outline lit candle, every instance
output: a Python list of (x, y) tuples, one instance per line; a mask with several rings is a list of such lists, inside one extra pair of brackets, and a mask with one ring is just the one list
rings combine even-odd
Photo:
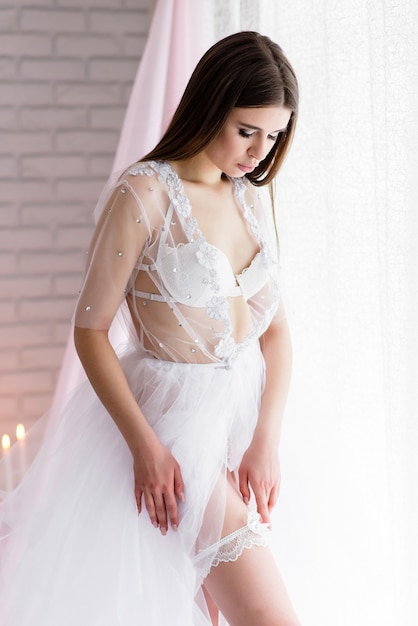
[(2, 437), (2, 442), (3, 460), (5, 479), (5, 486), (7, 491), (11, 491), (13, 487), (12, 473), (11, 460), (9, 455), (10, 445), (10, 439), (9, 435), (5, 434)]
[(16, 428), (16, 437), (18, 441), (19, 452), (20, 466), (20, 479), (22, 479), (26, 471), (27, 465), (26, 443), (25, 440), (26, 436), (24, 424), (18, 424)]

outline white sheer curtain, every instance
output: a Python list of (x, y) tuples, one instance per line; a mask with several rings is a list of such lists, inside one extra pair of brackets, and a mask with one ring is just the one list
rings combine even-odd
[(301, 85), (300, 121), (294, 146), (279, 181), (277, 205), (288, 309), (294, 344), (294, 373), (282, 444), (283, 485), (275, 517), (278, 559), (304, 626), (416, 626), (418, 622), (417, 593), (417, 534), (418, 451), (417, 402), (416, 278), (418, 234), (414, 188), (408, 187), (416, 175), (413, 157), (416, 140), (416, 42), (417, 4), (411, 0), (350, 0), (308, 3), (303, 0), (262, 0), (258, 2), (212, 2), (218, 37), (238, 29), (259, 29), (280, 43), (295, 66)]

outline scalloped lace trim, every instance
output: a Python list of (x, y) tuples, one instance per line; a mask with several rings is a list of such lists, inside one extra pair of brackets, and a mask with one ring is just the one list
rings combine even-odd
[(223, 562), (234, 562), (240, 557), (244, 550), (256, 546), (268, 547), (271, 539), (271, 532), (268, 525), (261, 522), (261, 517), (257, 512), (253, 511), (248, 514), (247, 525), (224, 537), (218, 542), (201, 551), (195, 556), (193, 560), (195, 568), (198, 574), (204, 578), (208, 575), (212, 567), (216, 567)]

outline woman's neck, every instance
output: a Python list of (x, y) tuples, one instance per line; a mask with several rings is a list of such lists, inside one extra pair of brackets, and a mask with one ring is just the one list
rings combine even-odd
[(173, 168), (182, 180), (207, 186), (213, 188), (223, 185), (222, 173), (210, 160), (203, 151), (197, 155), (186, 160), (172, 161), (170, 163)]

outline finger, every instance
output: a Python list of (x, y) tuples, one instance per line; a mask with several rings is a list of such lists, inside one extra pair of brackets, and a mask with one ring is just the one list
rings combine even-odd
[(174, 491), (176, 496), (181, 502), (185, 502), (184, 488), (184, 484), (181, 473), (180, 468), (176, 468), (174, 474)]
[(137, 487), (135, 490), (135, 497), (137, 506), (138, 514), (140, 514), (142, 509), (142, 491), (141, 489)]
[(268, 501), (268, 507), (270, 513), (276, 504), (278, 499), (279, 490), (279, 487), (277, 485), (272, 488)]
[(154, 497), (155, 509), (159, 527), (162, 534), (166, 535), (168, 527), (166, 506), (163, 494), (161, 493), (154, 493), (153, 496)]
[(253, 485), (253, 489), (257, 505), (257, 510), (261, 517), (263, 523), (270, 523), (269, 509), (268, 509), (266, 493), (264, 487), (260, 487), (254, 488)]
[(170, 495), (171, 494), (165, 494), (164, 497), (165, 505), (168, 517), (173, 530), (177, 530), (178, 526), (178, 510), (177, 501), (174, 494)]
[(245, 471), (239, 471), (239, 486), (240, 492), (246, 505), (248, 505), (248, 504), (250, 500), (250, 493), (248, 481), (248, 473)]
[(147, 490), (144, 494), (145, 507), (146, 507), (150, 520), (152, 524), (155, 528), (158, 528), (158, 519), (154, 499), (152, 494)]

